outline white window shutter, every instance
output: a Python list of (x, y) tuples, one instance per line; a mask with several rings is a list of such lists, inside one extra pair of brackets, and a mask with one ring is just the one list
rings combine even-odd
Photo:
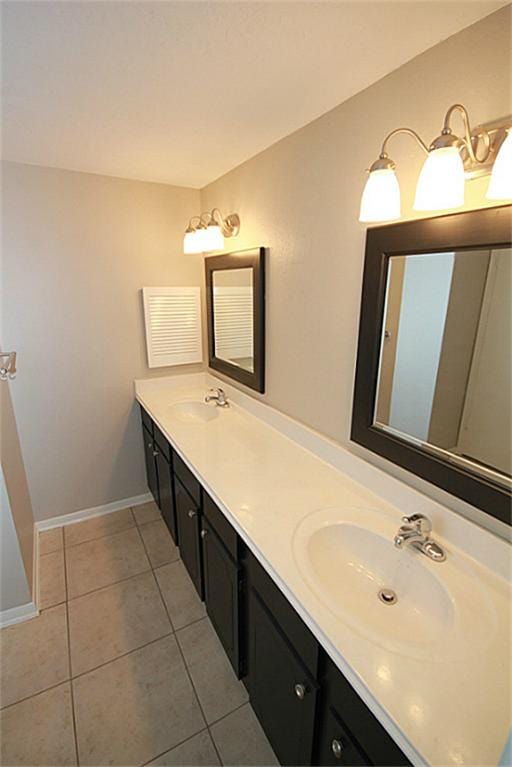
[(163, 287), (157, 288), (143, 287), (143, 296), (148, 366), (153, 367), (170, 366), (202, 362), (202, 344), (201, 321), (200, 287)]

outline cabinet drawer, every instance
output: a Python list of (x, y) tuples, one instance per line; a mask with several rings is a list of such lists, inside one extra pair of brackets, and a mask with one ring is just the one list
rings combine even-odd
[(198, 481), (177, 453), (174, 453), (173, 460), (174, 471), (192, 498), (199, 507), (201, 503), (201, 487)]
[(171, 462), (172, 449), (166, 437), (161, 431), (156, 424), (153, 424), (154, 439), (159, 449), (169, 463)]
[(140, 405), (142, 422), (151, 435), (152, 437), (153, 435), (153, 422), (150, 416), (149, 415), (142, 406), (141, 407)]
[(272, 615), (296, 653), (314, 678), (317, 674), (319, 653), (319, 646), (315, 638), (274, 582), (251, 553), (247, 551), (247, 557), (246, 561), (249, 585), (258, 592), (262, 600)]
[(238, 536), (235, 530), (221, 511), (207, 493), (203, 491), (203, 512), (206, 518), (215, 531), (222, 542), (237, 564), (238, 562)]
[(405, 767), (411, 764), (391, 737), (374, 716), (343, 675), (327, 655), (322, 650), (322, 663), (324, 670), (322, 677), (322, 685), (327, 706), (335, 710), (349, 735), (352, 742), (357, 743), (367, 756), (370, 764), (379, 765), (379, 767)]

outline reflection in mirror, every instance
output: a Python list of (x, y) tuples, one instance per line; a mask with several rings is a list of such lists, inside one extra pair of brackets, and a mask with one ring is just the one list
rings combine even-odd
[(253, 300), (253, 270), (251, 266), (246, 268), (216, 270), (212, 272), (213, 302), (214, 336), (215, 356), (250, 372), (254, 372), (254, 363)]
[(512, 377), (511, 334), (512, 252), (510, 248), (471, 250), (390, 257), (389, 263), (375, 415), (375, 425), (414, 444), (420, 444), (454, 462), (463, 464), (508, 486), (512, 475), (511, 424)]

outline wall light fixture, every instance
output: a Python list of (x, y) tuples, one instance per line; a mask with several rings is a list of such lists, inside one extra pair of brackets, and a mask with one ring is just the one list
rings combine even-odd
[(191, 218), (185, 231), (183, 246), (185, 255), (224, 250), (224, 238), (237, 236), (240, 229), (240, 220), (238, 214), (230, 214), (224, 219), (219, 209), (215, 208), (211, 211)]
[[(465, 179), (492, 173), (486, 198), (501, 200), (512, 199), (512, 116), (472, 129), (466, 108), (461, 104), (454, 104), (447, 110), (441, 134), (427, 146), (418, 134), (410, 128), (398, 128), (390, 132), (384, 140), (379, 157), (369, 168), (369, 175), (362, 195), (359, 220), (363, 222), (391, 221), (400, 218), (401, 213), (399, 184), (395, 172), (395, 164), (387, 154), (388, 141), (397, 134), (406, 134), (412, 137), (427, 155), (418, 179), (413, 208), (420, 211), (441, 210), (461, 207), (464, 203)], [(461, 114), (465, 135), (461, 138), (453, 133), (449, 123), (455, 111)]]

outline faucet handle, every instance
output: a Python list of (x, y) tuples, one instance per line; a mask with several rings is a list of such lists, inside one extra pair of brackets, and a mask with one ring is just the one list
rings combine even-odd
[(402, 519), (403, 522), (414, 527), (419, 531), (424, 534), (430, 533), (432, 529), (432, 525), (429, 519), (420, 513), (416, 513), (409, 516), (403, 516)]

